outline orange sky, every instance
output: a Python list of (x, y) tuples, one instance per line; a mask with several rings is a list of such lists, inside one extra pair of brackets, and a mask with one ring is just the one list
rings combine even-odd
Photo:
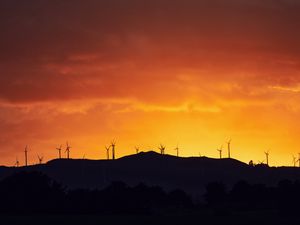
[(232, 137), (232, 156), (244, 162), (264, 160), (264, 151), (270, 149), (270, 165), (292, 165), (292, 155), (297, 156), (300, 149), (298, 141), (300, 137), (300, 80), (300, 0), (277, 1), (273, 0), (224, 0), (154, 0), (150, 1), (126, 0), (71, 0), (18, 1), (14, 0), (1, 0), (0, 5), (0, 131), (0, 164), (12, 165), (17, 156), (22, 164), (24, 145), (29, 144), (30, 163), (37, 163), (37, 153), (49, 160), (57, 156), (55, 148), (68, 140), (72, 147), (71, 157), (81, 158), (85, 154), (87, 158), (105, 158), (105, 147), (113, 138), (117, 140), (117, 157), (133, 153), (136, 144), (143, 150), (156, 149), (160, 142), (166, 144), (166, 153), (175, 154), (175, 148), (178, 142), (182, 156), (197, 156), (201, 154), (210, 157), (218, 157), (217, 148)]

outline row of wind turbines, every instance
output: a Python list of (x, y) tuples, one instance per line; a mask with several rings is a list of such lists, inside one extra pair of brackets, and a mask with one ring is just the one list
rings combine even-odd
[[(115, 147), (116, 143), (114, 139), (109, 146), (105, 146), (105, 148), (107, 152), (107, 158), (109, 161), (110, 157), (110, 149), (112, 153), (112, 159), (115, 160)], [(71, 149), (72, 147), (68, 144), (70, 143), (66, 142), (66, 146), (65, 151), (67, 160), (68, 159), (70, 159), (70, 155)], [(29, 149), (27, 145), (26, 146), (24, 152), (25, 157), (25, 161), (24, 165), (27, 166), (28, 166), (28, 153)], [(61, 144), (60, 146), (55, 149), (58, 151), (58, 159), (62, 159), (63, 158), (62, 155), (63, 147)], [(39, 155), (37, 155), (38, 160), (38, 164), (42, 164), (43, 162), (44, 157)], [(20, 166), (20, 162), (17, 157), (14, 165), (15, 167), (19, 167)], [(138, 149), (137, 152), (138, 154)]]
[[(70, 159), (70, 151), (71, 147), (68, 143), (67, 141), (66, 143), (66, 150), (65, 148), (66, 158), (69, 159)], [(28, 155), (29, 149), (27, 145), (26, 146), (24, 152), (25, 157), (25, 161), (24, 165), (27, 166), (28, 166)], [(61, 146), (55, 149), (58, 150), (58, 158), (61, 159), (62, 157), (62, 153), (61, 155), (62, 149), (62, 145), (59, 145)], [(44, 163), (43, 162), (44, 157), (39, 155), (37, 155), (39, 165), (40, 164)], [(16, 161), (14, 165), (15, 167), (19, 167), (20, 166), (20, 162), (17, 157), (16, 160)]]
[[(231, 158), (231, 138), (227, 143), (226, 141), (227, 147), (228, 158)], [(222, 159), (223, 145), (221, 145), (221, 147), (216, 150), (220, 153), (219, 154), (220, 159)]]
[[(116, 142), (115, 140), (111, 141), (111, 142), (109, 146), (105, 146), (107, 160), (111, 160), (109, 159), (115, 160), (116, 156), (115, 148), (116, 146)], [(58, 159), (62, 159), (62, 151), (65, 150), (66, 158), (66, 159), (70, 159), (70, 158), (71, 147), (67, 140), (65, 149), (64, 150), (62, 145), (61, 145), (55, 149), (58, 151)], [(264, 164), (269, 166), (269, 154), (270, 156), (269, 150), (265, 152), (264, 151), (265, 157), (265, 164), (263, 159), (263, 161), (258, 161), (258, 164)], [(231, 158), (231, 139), (230, 139), (226, 142), (227, 148), (227, 158)], [(298, 166), (300, 167), (300, 152), (298, 155), (298, 160), (297, 157), (293, 156), (293, 166), (296, 167), (298, 162)], [(25, 161), (24, 165), (28, 167), (28, 146), (26, 146), (24, 152), (25, 157)], [(165, 155), (166, 146), (160, 144), (158, 147), (160, 154)], [(223, 157), (222, 152), (223, 154), (223, 145), (221, 145), (217, 150), (219, 154), (219, 158), (222, 159)], [(37, 155), (38, 160), (38, 164), (42, 164), (43, 162), (44, 157), (39, 155)], [(14, 165), (15, 167), (19, 167), (21, 165), (17, 157)], [(176, 156), (179, 157), (179, 149), (178, 144), (174, 150), (176, 151)], [(137, 155), (140, 151), (140, 148), (136, 146), (135, 147), (135, 151)], [(252, 159), (249, 163), (250, 165), (254, 165)], [(199, 157), (201, 157), (201, 155), (199, 152)]]

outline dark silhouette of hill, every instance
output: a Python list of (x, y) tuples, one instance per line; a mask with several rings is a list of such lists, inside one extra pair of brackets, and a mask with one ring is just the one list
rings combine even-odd
[(128, 156), (115, 160), (99, 160), (77, 159), (55, 159), (41, 165), (36, 165), (25, 167), (0, 167), (0, 180), (18, 171), (40, 171), (71, 189), (78, 188), (104, 188), (114, 181), (122, 181), (131, 186), (135, 186), (142, 182), (147, 185), (159, 185), (167, 191), (179, 188), (196, 197), (201, 197), (204, 192), (207, 185), (212, 182), (220, 182), (229, 187), (241, 180), (245, 180), (251, 184), (260, 183), (267, 185), (275, 185), (281, 180), (288, 179), (294, 181), (300, 179), (300, 169), (292, 167), (276, 167), (259, 166), (253, 167), (234, 159), (215, 159), (204, 157), (193, 157), (185, 158), (168, 155), (163, 155), (150, 151)]
[[(149, 152), (127, 157), (114, 161), (98, 160), (53, 160), (46, 164), (20, 168), (14, 168), (2, 167), (3, 176), (0, 182), (0, 224), (41, 224), (75, 224), (119, 224), (120, 220), (124, 224), (212, 224), (254, 224), (258, 222), (264, 224), (299, 224), (298, 213), (300, 209), (300, 185), (297, 168), (270, 168), (265, 165), (253, 167), (231, 159), (218, 160), (206, 158), (181, 158)], [(84, 179), (85, 173), (98, 169), (99, 165), (115, 173), (114, 180), (104, 180), (97, 183), (98, 173), (93, 174)], [(127, 172), (136, 171), (135, 176), (145, 172), (148, 168), (152, 169), (144, 178), (149, 183), (162, 183), (164, 187), (157, 185), (148, 185), (141, 182), (134, 184), (138, 179), (134, 179)], [(183, 190), (171, 188), (181, 185), (188, 190), (195, 196), (203, 196), (202, 202), (196, 201)], [(284, 179), (271, 186), (267, 185), (267, 182), (274, 182), (276, 175), (283, 177), (291, 176), (294, 180)], [(255, 177), (256, 181), (252, 183), (243, 179), (230, 184), (234, 180), (243, 175), (249, 175), (248, 180)], [(63, 185), (51, 177), (57, 176), (61, 170), (60, 179), (68, 178)], [(271, 178), (263, 183), (256, 178), (259, 173), (263, 179), (267, 176)], [(122, 181), (117, 181), (118, 175), (133, 183), (129, 185)], [(175, 178), (179, 168), (187, 170), (179, 172), (178, 176), (182, 181)], [(198, 172), (203, 168), (207, 169), (207, 174)], [(165, 168), (165, 172), (158, 175), (154, 174)], [(68, 182), (74, 184), (72, 188), (65, 186)], [(173, 176), (163, 183), (161, 178), (166, 180), (166, 176)], [(48, 216), (57, 216), (56, 221)], [(87, 183), (91, 179), (95, 179), (94, 183)], [(192, 176), (184, 178), (186, 174), (192, 174)], [(119, 170), (126, 166), (125, 172)], [(54, 174), (50, 177), (44, 173)], [(229, 179), (229, 171), (233, 177)], [(138, 218), (133, 221), (129, 218)], [(182, 184), (187, 181), (187, 185)], [(207, 176), (211, 176), (208, 180)]]

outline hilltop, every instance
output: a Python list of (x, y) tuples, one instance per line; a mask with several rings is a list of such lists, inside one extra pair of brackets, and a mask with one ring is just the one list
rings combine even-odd
[(0, 179), (19, 171), (41, 171), (57, 181), (69, 188), (104, 188), (113, 181), (123, 181), (129, 185), (135, 185), (142, 182), (148, 185), (158, 185), (168, 190), (179, 188), (194, 196), (201, 195), (208, 183), (216, 181), (223, 182), (228, 188), (240, 180), (244, 180), (250, 183), (262, 183), (268, 185), (275, 185), (281, 180), (285, 179), (296, 180), (300, 179), (300, 169), (292, 167), (253, 167), (234, 159), (215, 159), (204, 157), (190, 157), (186, 158), (167, 155), (163, 155), (150, 151), (124, 157), (114, 160), (99, 160), (77, 159), (58, 159), (52, 160), (44, 164), (25, 167), (0, 167)]

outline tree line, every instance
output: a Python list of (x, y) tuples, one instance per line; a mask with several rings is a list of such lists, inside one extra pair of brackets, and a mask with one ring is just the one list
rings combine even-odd
[(187, 194), (183, 191), (179, 189), (167, 192), (158, 186), (148, 186), (142, 183), (138, 185), (131, 187), (122, 182), (113, 182), (105, 188), (100, 190), (96, 189), (78, 189), (72, 190), (68, 189), (41, 172), (20, 172), (0, 180), (0, 213), (26, 214), (30, 213), (71, 214), (77, 213), (86, 214), (148, 214), (190, 210), (208, 210), (215, 213), (224, 214), (230, 213), (236, 211), (254, 211), (273, 210), (282, 213), (294, 213), (300, 210), (300, 182), (285, 180), (279, 182), (277, 186), (269, 187), (262, 184), (250, 184), (245, 181), (239, 181), (233, 187), (227, 188), (222, 182), (214, 182), (207, 185), (204, 196), (205, 202), (197, 203)]
[(3, 179), (0, 183), (0, 213), (81, 213), (86, 214), (105, 213), (109, 214), (124, 213), (154, 213), (164, 209), (169, 209), (174, 208), (178, 209), (191, 207), (193, 204), (191, 199), (184, 191), (178, 190), (174, 190), (166, 193), (161, 187), (156, 186), (150, 187), (141, 183), (139, 185), (132, 187), (127, 186), (124, 182), (115, 181), (102, 190), (80, 189), (70, 190), (40, 172), (21, 172)]

